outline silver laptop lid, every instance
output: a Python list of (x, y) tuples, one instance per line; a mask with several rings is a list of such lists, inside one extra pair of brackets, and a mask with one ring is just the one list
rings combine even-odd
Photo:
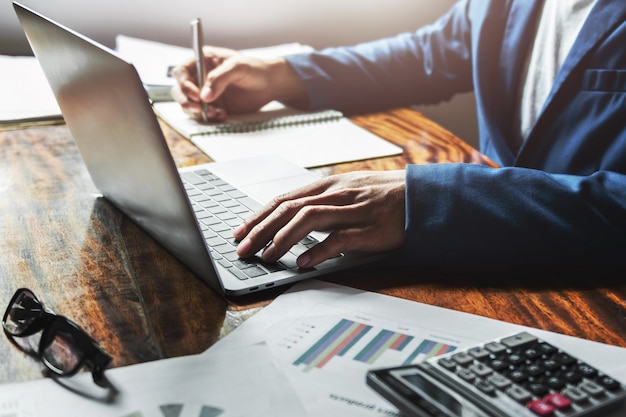
[(146, 93), (133, 65), (121, 58), (113, 51), (14, 1), (14, 7), (29, 42), (46, 76), (93, 181), (102, 194), (216, 290), (223, 293), (223, 288), (217, 276), (181, 181), (180, 177)]

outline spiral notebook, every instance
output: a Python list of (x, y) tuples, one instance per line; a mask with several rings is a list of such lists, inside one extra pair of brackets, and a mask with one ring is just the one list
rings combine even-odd
[(354, 124), (340, 112), (332, 110), (316, 112), (305, 112), (285, 106), (276, 102), (270, 103), (257, 113), (230, 117), (225, 122), (203, 124), (192, 119), (174, 102), (160, 102), (153, 105), (158, 115), (175, 130), (195, 144), (215, 161), (222, 161), (266, 155), (277, 155), (302, 167), (308, 168), (400, 154), (403, 149)]

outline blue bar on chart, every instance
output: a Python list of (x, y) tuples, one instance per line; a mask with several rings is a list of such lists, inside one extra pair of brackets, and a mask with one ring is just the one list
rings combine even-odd
[(409, 365), (413, 363), (429, 359), (433, 357), (441, 355), (450, 352), (454, 351), (457, 347), (446, 344), (435, 342), (435, 341), (424, 339), (420, 344), (409, 356), (404, 362), (403, 365)]
[(342, 356), (373, 327), (346, 319), (341, 319), (336, 325), (315, 343), (292, 364), (297, 366), (302, 364), (306, 365), (303, 370), (307, 372), (314, 368), (321, 368), (331, 360), (334, 356)]
[(378, 333), (374, 339), (354, 357), (354, 360), (367, 363), (372, 364), (388, 349), (399, 351), (401, 351), (412, 341), (414, 337), (408, 335), (387, 330), (383, 330)]

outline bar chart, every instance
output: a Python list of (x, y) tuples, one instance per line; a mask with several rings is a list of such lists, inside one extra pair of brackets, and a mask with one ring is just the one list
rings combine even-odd
[(308, 371), (315, 367), (321, 368), (335, 356), (343, 356), (366, 334), (371, 330), (372, 326), (362, 324), (346, 319), (341, 319), (334, 327), (315, 343), (301, 356), (294, 362), (295, 366), (302, 364), (306, 365), (304, 370)]
[(370, 364), (374, 364), (379, 357), (388, 349), (392, 349), (398, 351), (402, 351), (409, 342), (415, 338), (408, 335), (387, 330), (381, 330), (376, 336), (376, 337), (369, 342), (366, 347), (361, 350), (354, 358), (354, 360)]
[(455, 350), (456, 346), (440, 341), (433, 340), (386, 328), (378, 328), (373, 325), (346, 318), (339, 318), (331, 328), (312, 341), (304, 351), (293, 361), (292, 365), (302, 368), (302, 372), (310, 372), (313, 368), (322, 369), (335, 358), (364, 364), (370, 366), (378, 363), (388, 352), (394, 352), (394, 357), (384, 362), (391, 362), (406, 365), (429, 359)]
[(423, 339), (419, 345), (408, 357), (403, 363), (403, 365), (409, 365), (413, 363), (430, 359), (430, 358), (454, 351), (457, 347), (451, 345), (426, 339)]

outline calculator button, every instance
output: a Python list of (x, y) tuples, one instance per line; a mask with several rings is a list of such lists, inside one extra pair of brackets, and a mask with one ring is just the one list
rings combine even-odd
[(500, 343), (496, 342), (492, 342), (485, 344), (484, 348), (494, 354), (500, 354), (506, 352), (506, 346)]
[(563, 388), (566, 384), (566, 383), (561, 377), (557, 376), (550, 376), (550, 377), (546, 379), (546, 384), (551, 388), (555, 390), (559, 390)]
[(537, 376), (541, 375), (545, 373), (545, 369), (541, 366), (538, 364), (530, 364), (525, 368), (529, 375), (533, 376)]
[(567, 365), (571, 365), (575, 363), (576, 363), (576, 359), (568, 354), (563, 352), (560, 352), (555, 355), (554, 354), (554, 359), (562, 364)]
[(495, 396), (497, 391), (495, 387), (487, 382), (480, 380), (475, 381), (475, 386), (481, 391), (486, 394), (490, 396)]
[(527, 385), (528, 390), (537, 396), (543, 396), (549, 393), (549, 388), (545, 385), (541, 383), (535, 382), (536, 383), (531, 383)]
[(556, 361), (551, 359), (548, 359), (544, 361), (543, 360), (542, 365), (549, 371), (553, 371), (559, 368), (560, 368), (561, 365)]
[(515, 400), (521, 403), (526, 403), (532, 398), (532, 394), (523, 388), (514, 384), (513, 386), (506, 390), (506, 394)]
[(460, 368), (459, 370), (458, 368), (457, 374), (459, 377), (467, 382), (472, 382), (476, 379), (476, 375), (470, 371), (464, 368)]
[(500, 359), (495, 359), (491, 361), (490, 360), (489, 366), (496, 371), (500, 371), (505, 369), (508, 368), (508, 364), (504, 361)]
[(535, 348), (533, 347), (532, 347), (524, 350), (522, 353), (526, 358), (531, 359), (535, 359), (541, 356), (541, 352)]
[(523, 371), (519, 370), (514, 370), (508, 374), (509, 378), (513, 381), (517, 383), (519, 383), (527, 380), (528, 378), (528, 374)]
[(456, 370), (457, 364), (452, 360), (448, 358), (443, 358), (438, 360), (438, 364), (447, 370), (453, 372)]
[(571, 407), (571, 401), (563, 395), (555, 392), (546, 396), (543, 400), (554, 407), (558, 410), (566, 410)]
[(461, 353), (457, 353), (453, 355), (452, 354), (452, 359), (458, 364), (462, 366), (466, 366), (474, 362), (474, 358), (470, 355), (466, 353), (462, 352)]
[(527, 406), (530, 410), (539, 416), (545, 417), (554, 415), (555, 408), (541, 400), (535, 400), (530, 402)]
[(597, 384), (591, 381), (583, 381), (578, 387), (579, 387), (579, 389), (588, 394), (594, 397), (598, 397), (604, 394), (605, 392), (603, 388)]
[(492, 369), (485, 365), (481, 363), (475, 363), (474, 365), (470, 366), (470, 370), (478, 376), (482, 378), (486, 377), (492, 373)]
[(484, 360), (490, 357), (490, 353), (487, 349), (480, 347), (476, 347), (468, 350), (468, 353), (478, 360)]
[(619, 389), (621, 385), (620, 384), (619, 382), (612, 378), (608, 376), (602, 376), (602, 377), (598, 379), (598, 383), (602, 386), (610, 391), (614, 391)]
[(505, 360), (509, 363), (513, 365), (517, 365), (523, 362), (524, 362), (525, 359), (520, 355), (516, 353), (513, 353), (506, 356), (505, 355)]
[(580, 382), (582, 380), (582, 376), (579, 372), (575, 371), (568, 371), (561, 374), (564, 379), (564, 380), (572, 384), (576, 384)]
[(576, 403), (581, 403), (585, 402), (589, 399), (588, 398), (587, 394), (576, 388), (572, 387), (568, 387), (562, 391), (562, 394), (567, 398)]
[(526, 332), (523, 332), (516, 335), (504, 338), (501, 341), (502, 344), (511, 349), (517, 349), (522, 348), (534, 342), (538, 339), (536, 337)]
[(493, 385), (497, 388), (501, 390), (503, 390), (511, 385), (511, 381), (503, 376), (496, 374), (494, 374), (487, 378), (487, 381)]
[(584, 377), (589, 378), (593, 378), (599, 373), (596, 369), (589, 365), (582, 363), (578, 365), (578, 369), (579, 371)]
[(543, 342), (538, 344), (538, 349), (542, 354), (546, 354), (548, 355), (557, 352), (557, 348), (547, 343)]

